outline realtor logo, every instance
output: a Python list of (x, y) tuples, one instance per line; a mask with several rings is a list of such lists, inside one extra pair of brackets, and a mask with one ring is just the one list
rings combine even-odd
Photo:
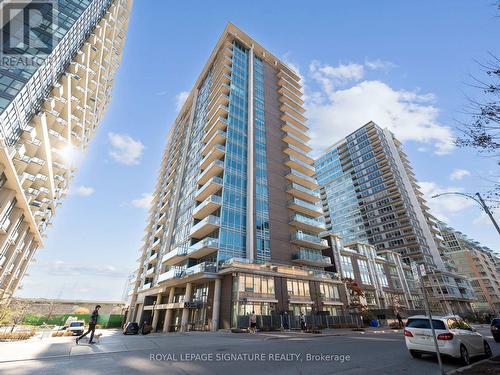
[(2, 66), (35, 65), (39, 65), (40, 59), (51, 53), (56, 44), (55, 32), (57, 21), (57, 2), (54, 0), (5, 0), (0, 3), (0, 18), (2, 31), (0, 37), (1, 51), (0, 49)]

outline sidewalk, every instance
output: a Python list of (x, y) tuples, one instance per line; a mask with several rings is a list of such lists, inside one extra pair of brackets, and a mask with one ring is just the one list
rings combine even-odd
[(88, 344), (86, 337), (77, 346), (75, 342), (75, 337), (36, 337), (26, 341), (6, 342), (0, 342), (0, 363), (28, 360), (101, 354), (139, 350), (153, 350), (161, 348), (161, 344), (170, 339), (181, 336), (198, 336), (208, 338), (212, 336), (251, 339), (259, 339), (268, 340), (298, 338), (313, 338), (317, 337), (391, 333), (400, 333), (402, 330), (396, 330), (370, 327), (362, 331), (354, 331), (350, 329), (325, 329), (318, 333), (308, 333), (297, 330), (287, 331), (279, 331), (259, 332), (255, 334), (245, 333), (231, 333), (230, 331), (206, 332), (193, 331), (186, 333), (157, 333), (146, 335), (124, 335), (118, 330), (109, 331), (101, 330), (102, 336), (98, 344), (92, 345)]
[(500, 356), (497, 356), (478, 362), (471, 365), (447, 372), (448, 375), (487, 375), (500, 374)]

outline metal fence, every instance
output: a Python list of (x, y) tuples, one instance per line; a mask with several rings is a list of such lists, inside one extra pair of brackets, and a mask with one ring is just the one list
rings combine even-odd
[[(341, 315), (337, 316), (323, 315), (306, 315), (305, 319), (306, 329), (312, 329), (339, 328), (355, 328), (363, 326), (363, 321), (360, 315), (354, 314), (352, 315)], [(300, 316), (284, 314), (284, 315), (273, 314), (271, 315), (257, 315), (257, 329), (262, 331), (281, 330), (292, 330), (301, 329)], [(250, 327), (250, 315), (239, 315), (237, 318), (237, 328), (243, 329)]]

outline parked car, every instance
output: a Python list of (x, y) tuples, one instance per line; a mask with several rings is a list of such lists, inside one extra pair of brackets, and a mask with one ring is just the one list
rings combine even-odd
[(132, 334), (134, 335), (139, 333), (139, 324), (137, 323), (132, 322), (128, 322), (125, 326), (123, 330), (123, 334)]
[(85, 323), (83, 320), (79, 320), (77, 321), (73, 321), (69, 323), (69, 325), (66, 330), (69, 331), (70, 331), (74, 334), (72, 335), (79, 335), (83, 334), (85, 327)]
[(493, 337), (496, 342), (500, 342), (500, 318), (496, 318), (492, 320), (491, 325), (491, 332)]
[[(443, 355), (461, 359), (464, 364), (469, 365), (472, 357), (481, 356), (492, 357), (492, 352), (490, 346), (481, 334), (476, 331), (458, 316), (451, 315), (441, 317), (437, 316), (432, 319), (432, 324), (434, 328), (438, 344), (439, 352)], [(412, 357), (417, 358), (421, 358), (422, 354), (436, 354), (435, 346), (429, 319), (427, 316), (422, 315), (414, 316), (408, 318), (404, 333), (406, 345)]]

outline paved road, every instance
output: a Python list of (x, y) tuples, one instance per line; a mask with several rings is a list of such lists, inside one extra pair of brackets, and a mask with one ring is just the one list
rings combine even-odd
[[(93, 346), (83, 344), (76, 346), (70, 338), (52, 339), (29, 343), (0, 343), (0, 375), (48, 374), (53, 375), (66, 374), (76, 375), (109, 374), (123, 375), (136, 374), (257, 374), (364, 374), (438, 374), (437, 361), (431, 358), (413, 359), (407, 353), (401, 332), (387, 331), (383, 333), (368, 332), (363, 334), (349, 331), (330, 331), (331, 335), (313, 336), (306, 334), (284, 334), (278, 333), (256, 334), (198, 333), (140, 336), (124, 336), (118, 333), (102, 336), (100, 344)], [(461, 365), (457, 361), (445, 360), (445, 366), (448, 371)], [(500, 354), (500, 346), (489, 338), (494, 354)], [(487, 328), (479, 328), (480, 333), (488, 334)], [(17, 359), (14, 363), (3, 361)], [(25, 358), (39, 358), (29, 360)]]

